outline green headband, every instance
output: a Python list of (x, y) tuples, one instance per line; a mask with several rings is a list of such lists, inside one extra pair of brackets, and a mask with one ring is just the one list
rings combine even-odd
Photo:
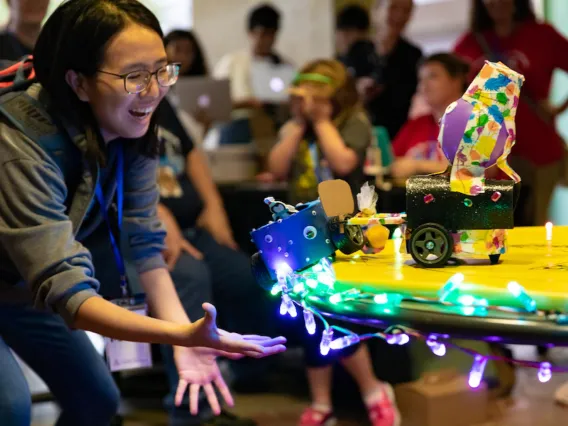
[(304, 73), (302, 74), (298, 74), (293, 81), (293, 84), (297, 84), (303, 81), (311, 81), (330, 85), (334, 86), (334, 80), (329, 77), (320, 74), (314, 73)]

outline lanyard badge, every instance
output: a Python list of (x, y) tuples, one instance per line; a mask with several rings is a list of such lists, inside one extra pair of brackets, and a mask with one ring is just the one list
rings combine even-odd
[[(149, 343), (144, 343), (118, 340), (106, 338), (106, 357), (109, 367), (112, 372), (148, 368), (152, 368), (152, 361), (151, 348)], [(135, 297), (118, 299), (112, 302), (136, 314), (147, 316), (147, 306), (142, 299), (137, 301)]]
[[(117, 340), (106, 338), (106, 356), (109, 367), (112, 372), (151, 367), (152, 363), (150, 343), (143, 343)], [(121, 298), (111, 301), (117, 305), (140, 315), (147, 316), (147, 306), (142, 298), (130, 297), (125, 265), (117, 238), (114, 233), (107, 209), (107, 203), (99, 181), (95, 190), (97, 199), (101, 207), (101, 211), (108, 228), (113, 253), (120, 276)], [(119, 144), (117, 150), (116, 180), (117, 184), (117, 217), (118, 233), (122, 231), (124, 188), (124, 161), (123, 146)]]

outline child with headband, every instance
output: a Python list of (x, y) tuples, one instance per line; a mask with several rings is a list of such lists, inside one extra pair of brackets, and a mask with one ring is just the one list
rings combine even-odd
[[(363, 170), (363, 161), (372, 137), (372, 127), (360, 103), (354, 81), (349, 76), (344, 66), (336, 60), (317, 60), (303, 67), (291, 87), (291, 105), (292, 119), (282, 127), (279, 143), (273, 148), (269, 156), (269, 170), (277, 179), (290, 181), (290, 204), (318, 199), (317, 185), (324, 180), (340, 178), (348, 182), (354, 194), (358, 192), (365, 181)], [(305, 349), (308, 380), (312, 397), (312, 405), (305, 410), (299, 422), (299, 426), (330, 426), (336, 423), (332, 408), (331, 391), (332, 365), (337, 358), (357, 383), (367, 407), (372, 426), (394, 426), (399, 424), (400, 418), (390, 385), (378, 380), (373, 371), (368, 348), (363, 344), (353, 346), (322, 356), (318, 350), (322, 332), (310, 337)]]

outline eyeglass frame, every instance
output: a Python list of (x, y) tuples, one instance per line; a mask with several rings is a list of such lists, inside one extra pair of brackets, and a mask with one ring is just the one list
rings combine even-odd
[[(152, 80), (152, 77), (156, 76), (156, 80), (158, 84), (162, 87), (171, 87), (176, 82), (179, 77), (179, 69), (181, 66), (181, 62), (173, 62), (167, 64), (152, 72), (145, 70), (137, 70), (122, 74), (112, 73), (107, 71), (101, 70), (97, 70), (98, 73), (106, 74), (120, 78), (123, 80), (124, 86), (125, 91), (129, 94), (137, 94), (141, 93), (148, 88)], [(140, 73), (142, 72), (149, 73), (150, 77), (147, 84), (143, 89), (138, 92), (129, 92), (126, 86), (128, 76), (135, 73)], [(165, 86), (161, 84), (158, 79), (157, 75), (162, 69), (166, 68), (172, 65), (177, 66), (178, 75), (176, 77), (176, 81), (169, 86)]]

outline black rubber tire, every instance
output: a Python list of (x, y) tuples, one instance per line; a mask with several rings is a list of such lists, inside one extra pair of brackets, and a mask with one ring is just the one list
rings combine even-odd
[(362, 249), (365, 244), (365, 238), (362, 229), (359, 225), (344, 225), (344, 233), (340, 233), (340, 227), (337, 222), (332, 220), (329, 224), (333, 243), (338, 250), (347, 255), (354, 253)]
[(491, 265), (495, 265), (498, 264), (500, 258), (500, 254), (492, 254), (494, 255), (489, 255), (489, 257)]
[(265, 290), (271, 290), (275, 282), (272, 278), (262, 258), (258, 252), (252, 255), (251, 260), (251, 268), (253, 276), (258, 284)]
[[(433, 223), (428, 223), (419, 226), (412, 231), (410, 239), (410, 254), (416, 263), (426, 268), (431, 268), (442, 267), (446, 265), (453, 254), (454, 246), (453, 239), (447, 230), (441, 225)], [(438, 255), (436, 259), (427, 260), (426, 257), (430, 254)], [(427, 245), (434, 244), (432, 248), (426, 247)], [(423, 236), (426, 237), (424, 241), (420, 240)]]

